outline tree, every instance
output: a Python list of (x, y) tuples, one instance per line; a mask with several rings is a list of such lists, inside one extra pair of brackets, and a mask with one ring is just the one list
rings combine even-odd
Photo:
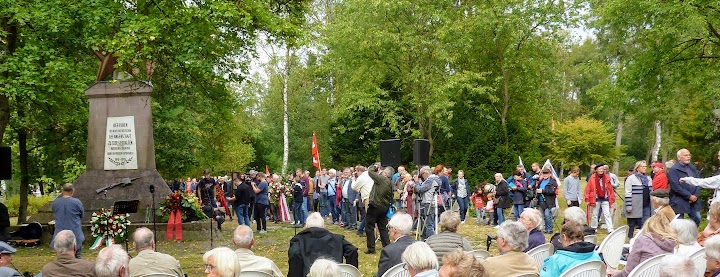
[(552, 132), (551, 142), (545, 144), (549, 150), (548, 158), (561, 163), (563, 168), (570, 168), (574, 166), (588, 165), (594, 163), (611, 161), (616, 159), (622, 154), (622, 149), (613, 145), (613, 134), (607, 131), (602, 122), (583, 116), (571, 121), (565, 122), (558, 124)]

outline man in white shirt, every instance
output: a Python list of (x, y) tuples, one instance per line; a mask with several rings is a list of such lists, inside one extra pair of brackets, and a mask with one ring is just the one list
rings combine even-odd
[(266, 273), (276, 277), (284, 277), (282, 273), (273, 261), (264, 257), (255, 255), (251, 250), (254, 244), (253, 230), (249, 226), (241, 225), (234, 230), (233, 241), (237, 248), (235, 251), (240, 262), (241, 272), (250, 271), (258, 271)]
[(374, 184), (374, 182), (370, 177), (364, 166), (358, 165), (356, 168), (357, 179), (352, 185), (352, 189), (360, 192), (362, 197), (362, 201), (366, 209), (369, 203), (370, 193)]

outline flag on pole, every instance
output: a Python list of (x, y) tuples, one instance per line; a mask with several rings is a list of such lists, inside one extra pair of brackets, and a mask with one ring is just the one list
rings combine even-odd
[(319, 171), (321, 168), (320, 164), (319, 153), (317, 143), (316, 136), (315, 132), (313, 132), (312, 145), (311, 151), (312, 151), (313, 166), (315, 166)]
[(550, 168), (553, 177), (557, 183), (559, 188), (561, 183), (555, 169), (554, 168), (550, 161), (550, 159), (547, 159), (542, 168)]
[(266, 167), (266, 176), (269, 176), (269, 168), (267, 164)]
[(519, 161), (519, 165), (522, 165), (524, 169), (524, 167), (525, 167), (521, 158), (521, 156), (518, 156)]
[(279, 217), (280, 221), (285, 222), (289, 221), (291, 220), (289, 212), (289, 210), (286, 199), (284, 195), (280, 195), (279, 204), (279, 210), (280, 215)]

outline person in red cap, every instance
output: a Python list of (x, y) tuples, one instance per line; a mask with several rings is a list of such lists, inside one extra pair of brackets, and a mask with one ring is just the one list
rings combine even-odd
[(668, 180), (666, 175), (663, 169), (663, 164), (659, 162), (656, 162), (651, 165), (652, 167), (652, 171), (654, 175), (652, 182), (652, 187), (653, 191), (656, 190), (662, 189), (667, 190), (668, 188)]

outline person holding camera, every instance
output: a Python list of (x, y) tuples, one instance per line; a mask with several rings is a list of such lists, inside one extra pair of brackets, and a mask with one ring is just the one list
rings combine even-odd
[(428, 166), (423, 166), (420, 170), (420, 177), (422, 182), (416, 185), (415, 191), (420, 198), (419, 218), (424, 230), (421, 234), (423, 239), (427, 239), (430, 236), (435, 234), (435, 222), (437, 203), (433, 198), (437, 196), (436, 192), (439, 188), (442, 182), (438, 176), (433, 173), (432, 169)]

